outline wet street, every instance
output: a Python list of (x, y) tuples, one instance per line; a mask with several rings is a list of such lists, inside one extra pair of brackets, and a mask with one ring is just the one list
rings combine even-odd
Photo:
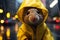
[(47, 23), (48, 26), (52, 32), (53, 35), (55, 40), (60, 40), (60, 24), (51, 23)]

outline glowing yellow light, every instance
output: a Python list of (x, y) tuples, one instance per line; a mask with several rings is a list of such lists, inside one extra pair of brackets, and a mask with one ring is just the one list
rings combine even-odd
[(4, 20), (1, 20), (1, 23), (4, 23)]
[(11, 19), (16, 20), (16, 18), (14, 17)]
[(3, 9), (0, 9), (0, 13), (3, 13)]
[(10, 18), (10, 13), (9, 11), (6, 15), (7, 18)]
[(18, 24), (16, 22), (15, 27), (15, 32), (19, 31), (18, 30)]
[(1, 26), (1, 33), (4, 33), (4, 26)]
[(0, 40), (3, 40), (3, 38), (1, 34), (0, 35)]
[(56, 20), (56, 17), (54, 17), (53, 20)]
[(10, 36), (10, 30), (11, 29), (7, 28), (6, 35), (9, 39)]
[(2, 32), (4, 29), (4, 27), (2, 25), (1, 28)]
[(15, 18), (18, 18), (17, 14), (16, 16), (15, 14)]

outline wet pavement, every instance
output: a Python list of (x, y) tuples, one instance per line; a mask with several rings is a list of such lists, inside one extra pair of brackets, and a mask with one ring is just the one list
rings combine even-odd
[(60, 24), (51, 23), (47, 23), (47, 24), (51, 31), (53, 35), (55, 40), (60, 40)]

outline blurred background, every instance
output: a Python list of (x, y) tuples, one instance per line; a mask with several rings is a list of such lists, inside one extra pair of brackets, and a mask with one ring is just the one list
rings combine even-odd
[[(18, 17), (16, 13), (20, 5), (23, 1), (24, 0), (0, 0), (0, 40), (17, 40), (17, 36), (16, 35), (18, 31), (18, 29), (21, 24), (21, 22), (19, 22)], [(55, 40), (60, 40), (60, 5), (59, 7), (60, 3), (59, 4), (60, 0), (41, 0), (42, 2), (48, 10), (49, 11), (49, 15), (47, 21), (46, 22), (48, 26), (52, 32), (53, 36), (54, 36)]]

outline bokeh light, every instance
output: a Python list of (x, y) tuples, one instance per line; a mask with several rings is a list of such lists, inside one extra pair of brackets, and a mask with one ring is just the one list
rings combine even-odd
[(18, 18), (17, 14), (16, 16), (15, 14), (15, 18)]
[(9, 11), (6, 15), (7, 18), (10, 18), (10, 13)]
[(2, 25), (4, 22), (4, 20), (1, 20)]
[(0, 9), (0, 13), (3, 13), (3, 9)]

